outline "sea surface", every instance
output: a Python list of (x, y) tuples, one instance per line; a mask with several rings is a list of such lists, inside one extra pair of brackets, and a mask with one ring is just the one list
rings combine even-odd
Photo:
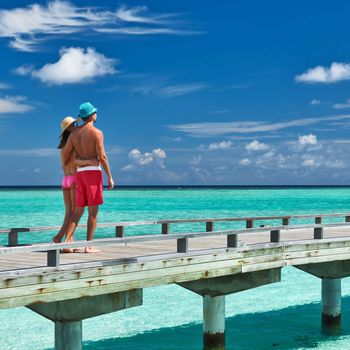
[[(319, 279), (291, 267), (282, 269), (282, 282), (226, 296), (226, 333), (227, 349), (247, 350), (262, 349), (291, 350), (302, 349), (343, 350), (350, 349), (350, 279), (342, 279), (342, 326), (338, 333), (329, 334), (321, 330), (320, 321), (321, 310), (320, 299), (321, 284)], [(249, 187), (241, 188), (227, 187), (203, 188), (178, 187), (174, 188), (122, 188), (105, 192), (105, 204), (100, 208), (99, 222), (195, 218), (237, 217), (268, 215), (338, 213), (350, 212), (350, 187), (297, 187), (269, 188)], [(202, 350), (202, 297), (175, 285), (144, 289), (144, 302), (142, 306), (105, 315), (83, 321), (84, 349), (153, 350)], [(0, 228), (57, 225), (61, 224), (64, 212), (61, 190), (57, 188), (0, 188)], [(25, 350), (54, 349), (54, 323), (25, 308), (0, 310), (0, 350)], [(50, 241), (54, 232), (20, 235), (21, 243)], [(204, 229), (200, 224), (172, 225), (172, 232)], [(155, 233), (155, 227), (129, 227), (125, 234)], [(112, 228), (97, 230), (95, 238), (114, 237)], [(241, 227), (242, 223), (224, 223), (215, 228)], [(85, 233), (79, 230), (76, 239), (84, 239)], [(0, 244), (6, 244), (6, 239), (2, 236)], [(308, 222), (300, 220), (293, 223)]]

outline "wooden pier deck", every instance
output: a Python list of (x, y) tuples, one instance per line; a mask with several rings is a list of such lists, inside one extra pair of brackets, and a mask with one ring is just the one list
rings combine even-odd
[[(330, 214), (271, 217), (203, 219), (101, 224), (100, 227), (112, 227), (115, 231), (110, 237), (95, 240), (91, 242), (81, 241), (70, 243), (34, 243), (30, 245), (21, 245), (21, 232), (42, 231), (46, 234), (52, 233), (52, 227), (0, 229), (0, 233), (9, 235), (9, 246), (0, 247), (0, 309), (25, 306), (55, 322), (56, 328), (56, 349), (68, 349), (67, 342), (72, 345), (69, 349), (81, 349), (81, 319), (142, 304), (142, 290), (147, 287), (175, 283), (203, 296), (204, 304), (204, 319), (205, 343), (209, 344), (213, 341), (220, 345), (223, 341), (224, 295), (280, 281), (282, 267), (293, 266), (321, 278), (325, 297), (323, 314), (325, 319), (338, 322), (340, 318), (340, 299), (339, 284), (341, 278), (350, 276), (350, 214)], [(126, 235), (124, 229), (131, 225), (161, 225), (161, 233), (132, 236)], [(170, 233), (170, 224), (200, 222), (205, 224), (205, 230), (201, 232)], [(214, 223), (221, 221), (244, 221), (245, 229), (214, 230)], [(82, 247), (92, 245), (102, 251), (93, 254), (77, 253), (60, 254), (60, 249)], [(290, 221), (301, 218), (311, 219), (312, 223), (292, 225)], [(321, 222), (329, 216), (332, 222)], [(224, 349), (216, 346), (205, 349)], [(221, 334), (219, 340), (215, 340), (216, 334)], [(276, 226), (276, 220), (281, 220), (281, 224)], [(260, 226), (254, 227), (254, 222), (259, 222)], [(329, 299), (333, 305), (328, 305)]]
[[(152, 255), (155, 258), (165, 255), (175, 253), (177, 248), (176, 239), (172, 240), (143, 242), (131, 242), (124, 245), (119, 243), (106, 246), (104, 245), (97, 248), (102, 252), (93, 254), (77, 253), (61, 254), (60, 259), (60, 265), (63, 266), (67, 264), (78, 264), (84, 262), (106, 261), (111, 260), (138, 258), (141, 259), (146, 258), (151, 259)], [(45, 266), (47, 262), (47, 258), (45, 252), (23, 252), (15, 254), (4, 254), (0, 255), (0, 279), (2, 274), (7, 272)], [(221, 235), (216, 237), (212, 236), (192, 239), (189, 244), (191, 252), (197, 251), (205, 254), (206, 250), (212, 250), (218, 248), (225, 248), (227, 244), (226, 240), (226, 236)], [(270, 232), (258, 232), (253, 234), (249, 233), (239, 235), (239, 246), (266, 243), (270, 243)], [(313, 229), (298, 229), (291, 231), (281, 231), (281, 235), (284, 242), (307, 240), (312, 240), (314, 234)], [(350, 225), (349, 227), (330, 228), (324, 229), (324, 238), (350, 237)]]

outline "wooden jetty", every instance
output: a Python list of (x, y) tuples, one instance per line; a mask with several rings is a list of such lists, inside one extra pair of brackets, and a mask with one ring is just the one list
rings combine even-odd
[[(281, 281), (281, 269), (286, 266), (292, 266), (320, 278), (322, 287), (322, 319), (324, 325), (339, 325), (341, 316), (341, 279), (350, 275), (350, 213), (340, 214), (317, 214), (309, 215), (232, 218), (216, 218), (105, 223), (99, 224), (98, 228), (111, 228), (111, 236), (93, 241), (76, 241), (72, 243), (36, 243), (29, 245), (23, 244), (23, 238), (33, 232), (52, 233), (60, 227), (13, 228), (1, 229), (0, 234), (8, 235), (8, 246), (0, 247), (0, 308), (11, 308), (24, 306), (55, 322), (55, 350), (82, 350), (82, 320), (99, 315), (142, 305), (143, 288), (174, 283), (203, 296), (203, 349), (225, 349), (225, 295)], [(171, 233), (171, 225), (203, 223), (203, 231)], [(160, 226), (159, 233), (128, 235), (127, 231), (129, 226), (139, 226), (142, 232), (142, 225)], [(60, 250), (66, 248), (81, 248), (92, 245), (100, 249), (101, 253), (91, 254), (72, 253), (60, 255)], [(241, 222), (243, 227), (238, 229), (215, 230), (216, 223)], [(299, 219), (306, 223), (292, 224)]]

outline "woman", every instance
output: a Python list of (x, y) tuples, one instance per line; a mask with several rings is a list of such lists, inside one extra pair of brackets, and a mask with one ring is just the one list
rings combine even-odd
[[(68, 162), (64, 164), (62, 161), (62, 152), (68, 140), (70, 134), (77, 126), (77, 120), (70, 116), (63, 118), (61, 123), (61, 127), (62, 131), (60, 137), (60, 142), (58, 147), (61, 151), (61, 157), (62, 167), (64, 175), (62, 182), (62, 186), (65, 208), (65, 216), (63, 224), (60, 230), (57, 234), (52, 240), (56, 243), (60, 243), (66, 233), (67, 227), (70, 221), (71, 216), (75, 209), (75, 182), (76, 170), (77, 166), (99, 165), (99, 162), (96, 160), (83, 160), (77, 159), (77, 156), (75, 152), (72, 153), (71, 157)], [(73, 249), (64, 249), (63, 252), (73, 252)]]

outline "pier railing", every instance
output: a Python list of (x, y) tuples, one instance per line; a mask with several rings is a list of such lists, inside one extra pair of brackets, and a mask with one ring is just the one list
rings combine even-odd
[[(195, 238), (224, 235), (227, 237), (226, 248), (238, 248), (238, 238), (239, 234), (270, 232), (270, 243), (281, 243), (281, 230), (289, 231), (292, 230), (309, 229), (313, 229), (313, 239), (322, 239), (324, 228), (333, 228), (350, 226), (350, 213), (345, 214), (316, 214), (285, 216), (265, 216), (234, 218), (218, 218), (165, 220), (130, 222), (101, 223), (97, 227), (115, 227), (115, 238), (108, 238), (96, 239), (92, 241), (78, 241), (67, 243), (38, 243), (30, 245), (18, 245), (18, 233), (23, 232), (36, 232), (57, 230), (61, 226), (53, 226), (22, 228), (0, 229), (0, 234), (8, 234), (8, 247), (0, 247), (0, 255), (7, 254), (37, 252), (47, 252), (47, 266), (52, 267), (56, 267), (60, 265), (59, 256), (61, 249), (72, 248), (83, 248), (91, 245), (98, 246), (105, 246), (113, 244), (123, 244), (139, 242), (147, 242), (163, 240), (177, 240), (177, 253), (187, 253), (189, 250), (189, 239)], [(130, 226), (140, 226), (143, 225), (161, 225), (161, 233), (125, 236), (124, 228)], [(198, 232), (170, 233), (170, 224), (179, 224), (182, 223), (205, 223), (205, 231)], [(242, 221), (246, 223), (245, 228), (241, 229), (220, 230), (214, 231), (214, 222), (226, 222), (228, 221)], [(261, 225), (258, 227), (254, 227), (254, 222), (259, 221), (268, 221), (282, 219), (281, 225)], [(291, 225), (291, 219), (312, 218), (314, 223), (308, 224)], [(342, 217), (344, 221), (331, 223), (321, 223), (324, 217)], [(80, 229), (86, 227), (86, 225), (79, 225)]]

